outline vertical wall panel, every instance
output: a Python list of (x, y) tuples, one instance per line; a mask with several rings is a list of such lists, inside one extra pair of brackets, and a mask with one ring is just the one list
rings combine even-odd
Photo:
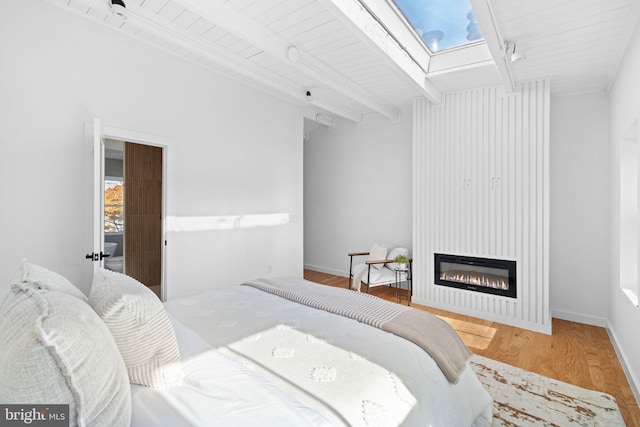
[[(435, 106), (423, 98), (415, 98), (414, 105), (414, 301), (420, 303), (548, 333), (551, 329), (548, 291), (548, 198), (549, 84), (546, 80), (522, 84), (515, 93), (507, 94), (500, 88), (487, 88), (447, 94), (441, 104)], [(433, 265), (435, 252), (517, 260), (518, 298), (512, 299), (434, 285)]]

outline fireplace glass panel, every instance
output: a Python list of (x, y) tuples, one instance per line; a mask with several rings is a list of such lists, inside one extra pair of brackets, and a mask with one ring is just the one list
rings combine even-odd
[(516, 298), (516, 292), (515, 261), (440, 254), (435, 254), (435, 279), (436, 285), (446, 286)]

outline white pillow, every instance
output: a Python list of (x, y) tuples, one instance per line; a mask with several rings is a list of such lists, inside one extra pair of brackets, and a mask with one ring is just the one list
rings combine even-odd
[(183, 373), (180, 355), (175, 332), (162, 303), (155, 294), (144, 285), (129, 276), (105, 269), (98, 269), (94, 274), (92, 287), (88, 301), (110, 330), (124, 360), (131, 383), (157, 388), (166, 387), (180, 384), (183, 378)]
[(3, 347), (0, 353), (0, 401), (4, 404), (69, 404), (69, 425), (88, 426), (123, 426), (131, 424), (131, 395), (126, 369), (112, 336), (102, 321), (86, 302), (65, 293), (34, 288), (24, 284), (14, 284), (0, 303), (0, 341)]
[(23, 283), (28, 283), (37, 288), (59, 291), (73, 296), (79, 298), (85, 302), (88, 302), (86, 295), (75, 286), (67, 279), (59, 274), (40, 266), (27, 262), (23, 260), (14, 277), (12, 284)]
[[(407, 248), (403, 248), (399, 247), (400, 248), (395, 248), (391, 250), (388, 254), (388, 259), (393, 260), (396, 256), (400, 255), (404, 255), (407, 257), (409, 256), (409, 252)], [(398, 263), (387, 263), (386, 266), (391, 269), (393, 269), (399, 267)]]
[[(368, 257), (368, 261), (385, 260), (387, 255), (387, 248), (382, 247), (377, 245), (375, 242), (371, 249)], [(382, 269), (384, 267), (384, 263), (380, 263), (378, 264), (372, 264), (372, 266), (378, 269)]]

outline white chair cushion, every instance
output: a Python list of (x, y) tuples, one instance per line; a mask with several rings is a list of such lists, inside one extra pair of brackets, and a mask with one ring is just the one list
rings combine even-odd
[(131, 395), (126, 369), (112, 336), (102, 321), (86, 302), (62, 292), (34, 288), (24, 284), (15, 284), (4, 296), (0, 304), (0, 340), (2, 347), (0, 354), (0, 401), (4, 404), (69, 404), (69, 425), (88, 426), (125, 426), (131, 423)]
[[(372, 261), (383, 260), (387, 259), (387, 248), (379, 246), (375, 242), (371, 249), (368, 257), (368, 261)], [(373, 264), (372, 266), (379, 270), (384, 267), (384, 262), (379, 264)]]
[[(369, 273), (368, 269), (368, 264), (357, 264), (353, 269), (355, 278), (361, 273), (361, 281), (369, 286), (374, 286), (394, 284), (396, 279), (396, 272), (386, 267), (379, 270), (372, 268)], [(400, 274), (399, 279), (402, 281), (406, 280), (408, 274), (404, 272)]]
[[(395, 257), (399, 255), (403, 255), (407, 257), (409, 256), (409, 252), (407, 248), (398, 247), (391, 250), (387, 255), (388, 259), (395, 259)], [(398, 263), (386, 263), (385, 266), (393, 270), (393, 269), (399, 267)]]
[(27, 262), (23, 260), (16, 273), (11, 283), (13, 284), (22, 283), (27, 283), (29, 286), (42, 289), (54, 290), (68, 294), (78, 298), (86, 302), (88, 301), (87, 296), (69, 281), (69, 280), (57, 273), (40, 266)]
[(99, 268), (95, 273), (89, 298), (89, 302), (111, 331), (127, 368), (130, 382), (156, 388), (166, 387), (180, 384), (183, 378), (181, 360), (175, 332), (162, 303), (154, 293), (141, 283), (127, 275)]

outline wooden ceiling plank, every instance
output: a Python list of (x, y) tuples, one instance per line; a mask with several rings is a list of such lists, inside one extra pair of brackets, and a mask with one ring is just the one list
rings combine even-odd
[[(534, 29), (522, 24), (515, 26), (510, 23), (509, 25), (504, 27), (504, 34), (510, 35), (512, 39), (519, 41), (528, 41), (542, 38), (557, 37), (561, 37), (572, 32), (580, 32), (587, 33), (592, 32), (595, 37), (602, 31), (607, 31), (614, 30), (620, 33), (624, 27), (620, 24), (625, 22), (629, 15), (630, 9), (626, 8), (613, 10), (596, 15), (583, 16), (578, 20), (563, 18), (550, 19), (545, 23), (544, 32), (538, 29)], [(581, 43), (583, 40), (566, 37), (562, 42), (568, 42)]]
[(327, 13), (323, 14), (316, 3), (312, 3), (304, 7), (302, 7), (273, 21), (266, 25), (266, 28), (275, 35), (285, 36), (281, 34), (289, 28), (297, 26), (317, 26), (312, 23), (319, 18), (324, 20), (328, 20), (329, 16)]
[(199, 20), (199, 16), (188, 10), (183, 10), (183, 12), (172, 21), (177, 25), (181, 26), (183, 28), (187, 29), (191, 27), (195, 23)]
[(87, 11), (87, 15), (92, 17), (98, 20), (103, 21), (107, 18), (108, 15), (103, 11), (92, 7)]
[(325, 24), (309, 29), (306, 32), (298, 34), (295, 39), (298, 46), (308, 50), (313, 50), (329, 42), (342, 38), (347, 38), (350, 34), (332, 14), (333, 19)]
[(228, 32), (227, 30), (223, 28), (216, 25), (202, 35), (203, 37), (212, 42), (215, 42), (226, 35)]
[(188, 27), (186, 28), (198, 35), (202, 35), (210, 30), (216, 26), (212, 23), (204, 19), (200, 18)]
[(69, 0), (68, 6), (77, 12), (81, 14), (82, 14), (86, 15), (92, 7), (92, 5), (87, 5), (86, 3), (76, 0)]
[(337, 49), (344, 44), (357, 43), (354, 39), (351, 34), (342, 32), (334, 34), (330, 37), (319, 39), (317, 43), (302, 44), (298, 46), (304, 47), (305, 50), (314, 52), (314, 54), (320, 57), (324, 56)]
[(297, 42), (301, 35), (315, 30), (328, 24), (331, 21), (336, 19), (325, 11), (321, 11), (321, 12), (304, 20), (295, 23), (287, 28), (283, 28), (275, 33), (278, 35), (292, 41)]
[(284, 61), (288, 61), (290, 65), (313, 77), (324, 84), (334, 88), (360, 103), (391, 119), (397, 119), (401, 114), (396, 108), (324, 64), (305, 51), (294, 47), (292, 56), (289, 43), (277, 37), (248, 18), (219, 2), (211, 2), (207, 0), (180, 0), (181, 4), (208, 20), (214, 22), (232, 32), (237, 36), (264, 50), (274, 57)]
[(534, 13), (511, 17), (507, 19), (502, 17), (503, 27), (504, 30), (530, 27), (530, 22), (544, 22), (544, 30), (546, 31), (548, 27), (568, 25), (576, 26), (580, 26), (587, 21), (592, 21), (601, 22), (604, 15), (611, 14), (626, 14), (631, 9), (631, 5), (620, 5), (615, 2), (610, 3), (599, 0), (597, 4), (590, 7), (581, 4), (581, 8), (568, 10), (564, 12), (560, 12), (556, 11), (552, 8), (539, 10)]
[(170, 21), (174, 21), (182, 12), (184, 12), (185, 8), (178, 5), (171, 1), (168, 1), (160, 10), (158, 14), (164, 18)]
[(278, 31), (277, 24), (282, 21), (294, 21), (302, 19), (312, 15), (317, 12), (317, 8), (314, 8), (314, 3), (307, 0), (295, 0), (282, 2), (276, 7), (262, 14), (255, 19), (264, 27), (267, 28), (272, 32)]
[(288, 0), (260, 0), (254, 3), (249, 7), (244, 8), (241, 12), (244, 15), (254, 20), (259, 18), (263, 15), (276, 8), (282, 3), (284, 3)]
[(259, 2), (261, 0), (228, 0), (227, 4), (231, 7), (238, 11), (241, 11)]
[(140, 4), (140, 7), (155, 14), (158, 14), (163, 7), (167, 4), (169, 0), (144, 0), (144, 2)]

